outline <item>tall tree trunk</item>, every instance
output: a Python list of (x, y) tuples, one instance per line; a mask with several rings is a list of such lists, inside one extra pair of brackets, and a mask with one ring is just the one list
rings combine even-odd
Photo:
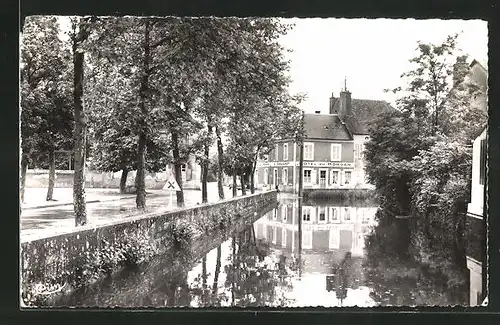
[(46, 197), (46, 201), (52, 201), (53, 199), (53, 194), (55, 179), (55, 148), (51, 148), (51, 149), (49, 153), (49, 173), (48, 188)]
[(240, 180), (241, 186), (242, 195), (246, 195), (246, 189), (245, 174), (241, 174), (240, 176)]
[(205, 306), (207, 302), (207, 260), (206, 255), (205, 255), (202, 260), (202, 302), (203, 306)]
[(136, 186), (136, 205), (138, 209), (144, 210), (146, 207), (145, 173), (145, 160), (146, 156), (147, 132), (146, 118), (148, 113), (147, 111), (146, 102), (148, 96), (149, 86), (149, 69), (151, 57), (150, 48), (150, 22), (146, 19), (145, 24), (143, 50), (143, 63), (142, 61), (143, 68), (140, 89), (140, 104), (139, 104), (141, 112), (140, 131), (138, 143), (137, 165)]
[(217, 295), (218, 284), (218, 280), (220, 272), (221, 266), (221, 246), (220, 244), (217, 248), (217, 255), (216, 266), (215, 270), (213, 286), (212, 290), (212, 294), (214, 297), (215, 298), (216, 293)]
[(26, 176), (28, 164), (28, 158), (26, 154), (22, 154), (21, 161), (21, 170), (20, 189), (20, 199), (21, 203), (24, 203), (25, 191)]
[(139, 136), (138, 146), (137, 163), (137, 168), (135, 181), (136, 193), (136, 205), (137, 209), (145, 210), (146, 206), (146, 200), (145, 177), (145, 167), (146, 145), (147, 141), (145, 132), (141, 132)]
[(174, 164), (174, 172), (176, 180), (181, 190), (176, 192), (177, 207), (184, 207), (184, 198), (182, 184), (182, 165), (180, 161), (179, 142), (178, 133), (174, 130), (171, 132), (172, 136), (172, 140)]
[(73, 201), (75, 216), (75, 226), (84, 226), (87, 222), (85, 194), (85, 171), (86, 149), (86, 137), (87, 123), (86, 116), (82, 100), (83, 96), (84, 68), (84, 54), (79, 48), (79, 39), (83, 39), (83, 27), (81, 23), (78, 38), (73, 41), (74, 84), (73, 96), (74, 98), (74, 118), (75, 122), (74, 137), (74, 173), (73, 196)]
[(236, 273), (238, 269), (237, 264), (236, 257), (236, 238), (234, 235), (232, 238), (232, 274), (233, 272), (231, 279), (231, 306), (235, 306), (235, 287)]
[(126, 185), (128, 173), (129, 172), (127, 168), (123, 168), (122, 170), (120, 182), (120, 186), (119, 190), (121, 194), (125, 193), (126, 187)]
[(233, 197), (236, 197), (237, 195), (237, 177), (236, 172), (237, 171), (233, 170), (233, 182), (232, 191)]
[(224, 175), (223, 168), (224, 164), (223, 149), (222, 141), (219, 127), (215, 127), (217, 139), (218, 159), (218, 189), (219, 199), (222, 200), (224, 199), (223, 176)]
[[(208, 201), (207, 185), (209, 168), (209, 155), (210, 143), (205, 143), (204, 146), (204, 159), (202, 163), (202, 203), (207, 203)], [(208, 128), (208, 136), (210, 137), (212, 133), (212, 127), (209, 123)]]
[(250, 177), (250, 186), (251, 194), (254, 194), (255, 192), (255, 177), (256, 163), (257, 163), (256, 161), (252, 163), (252, 165)]

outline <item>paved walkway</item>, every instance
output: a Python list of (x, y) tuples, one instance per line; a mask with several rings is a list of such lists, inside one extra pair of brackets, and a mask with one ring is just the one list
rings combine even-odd
[[(60, 200), (56, 202), (49, 202), (43, 205), (46, 193), (43, 189), (27, 189), (25, 196), (26, 203), (23, 207), (20, 220), (21, 240), (31, 239), (64, 233), (74, 228), (74, 215), (72, 201), (72, 189), (57, 188), (54, 192), (54, 198)], [(125, 194), (119, 194), (117, 189), (86, 189), (88, 224), (97, 225), (138, 215), (143, 212), (136, 210), (135, 195)], [(169, 206), (170, 200), (169, 192), (158, 190), (148, 190), (146, 198), (147, 212), (161, 212), (176, 209), (176, 195), (173, 193), (172, 206)], [(201, 204), (201, 190), (184, 190), (185, 207)], [(208, 183), (208, 202), (218, 202), (217, 183)], [(225, 186), (225, 198), (232, 198), (232, 191)], [(242, 195), (240, 190), (237, 195)]]
[[(40, 208), (63, 205), (67, 204), (72, 205), (73, 203), (73, 193), (72, 188), (54, 188), (53, 197), (54, 201), (46, 201), (47, 188), (25, 188), (25, 201), (21, 206), (23, 210), (28, 209)], [(118, 189), (92, 188), (85, 188), (86, 200), (89, 203), (101, 202), (104, 201), (131, 198), (136, 196), (132, 194), (120, 194)], [(146, 192), (160, 192), (157, 190), (149, 190)]]

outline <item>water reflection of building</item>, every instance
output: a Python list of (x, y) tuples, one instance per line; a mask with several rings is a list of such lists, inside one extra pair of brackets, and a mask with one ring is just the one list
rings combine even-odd
[[(328, 292), (333, 291), (337, 295), (337, 299), (346, 298), (338, 296), (340, 292), (347, 293), (347, 287), (351, 290), (359, 288), (363, 281), (363, 276), (361, 258), (364, 252), (364, 238), (374, 223), (374, 218), (377, 207), (362, 207), (327, 205), (316, 206), (304, 204), (301, 215), (299, 215), (298, 203), (295, 201), (282, 204), (259, 220), (254, 225), (257, 238), (267, 241), (273, 249), (281, 251), (281, 254), (287, 256), (289, 261), (294, 261), (300, 255), (301, 274), (302, 278), (309, 276), (317, 277), (321, 274), (323, 278), (322, 291)], [(336, 284), (342, 284), (339, 288), (332, 289), (332, 278)], [(346, 265), (346, 254), (350, 256)], [(346, 278), (337, 278), (343, 274)]]
[[(473, 142), (473, 158), (471, 188), (471, 201), (468, 205), (467, 212), (467, 228), (468, 232), (467, 253), (467, 264), (470, 274), (470, 306), (481, 304), (486, 295), (486, 264), (484, 260), (486, 256), (486, 209), (484, 208), (487, 179), (487, 159), (487, 128), (485, 127), (481, 133)], [(483, 110), (487, 110), (487, 85), (488, 71), (484, 65), (475, 60), (470, 64), (470, 73), (467, 77), (480, 88), (481, 92), (471, 104)]]
[(299, 216), (302, 224), (301, 245), (303, 252), (325, 252), (337, 250), (342, 254), (347, 251), (351, 252), (353, 256), (362, 256), (364, 247), (364, 234), (369, 231), (369, 227), (373, 222), (375, 213), (377, 208), (371, 207), (320, 206), (313, 206), (303, 205), (302, 210), (302, 217), (298, 215), (297, 203), (290, 203), (281, 205), (256, 222), (256, 237), (267, 240), (273, 246), (282, 248), (289, 253), (295, 252), (298, 247)]

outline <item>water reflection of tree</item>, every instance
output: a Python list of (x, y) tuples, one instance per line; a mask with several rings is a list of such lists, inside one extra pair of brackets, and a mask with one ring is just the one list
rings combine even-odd
[(194, 299), (196, 296), (200, 306), (211, 306), (215, 307), (223, 305), (223, 302), (227, 300), (223, 292), (221, 293), (218, 292), (218, 286), (221, 264), (222, 247), (220, 244), (217, 248), (217, 255), (215, 268), (215, 272), (213, 282), (211, 285), (208, 282), (208, 278), (211, 274), (207, 272), (207, 260), (206, 256), (203, 257), (202, 262), (202, 273), (197, 276), (190, 284), (191, 295)]
[(278, 262), (270, 262), (266, 257), (270, 255), (271, 251), (268, 244), (260, 240), (256, 240), (253, 226), (249, 226), (245, 231), (233, 237), (232, 244), (232, 251), (229, 257), (230, 264), (225, 267), (226, 278), (225, 287), (231, 291), (231, 305), (246, 306), (285, 306), (288, 302), (284, 295), (284, 291), (291, 289), (289, 271), (286, 266), (287, 260), (285, 256), (281, 255)]
[(369, 296), (381, 305), (439, 305), (462, 304), (466, 302), (466, 290), (464, 286), (464, 274), (460, 271), (460, 267), (451, 256), (452, 250), (439, 245), (439, 241), (434, 236), (430, 237), (416, 231), (419, 227), (410, 227), (407, 220), (389, 222), (383, 211), (378, 211), (377, 215), (379, 222), (365, 240), (366, 256), (364, 266), (367, 285), (373, 289)]

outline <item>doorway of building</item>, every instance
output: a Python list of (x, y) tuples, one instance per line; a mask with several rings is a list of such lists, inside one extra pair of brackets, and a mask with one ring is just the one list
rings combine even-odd
[(320, 172), (319, 183), (320, 187), (326, 187), (326, 179), (327, 171), (325, 170), (320, 170)]

